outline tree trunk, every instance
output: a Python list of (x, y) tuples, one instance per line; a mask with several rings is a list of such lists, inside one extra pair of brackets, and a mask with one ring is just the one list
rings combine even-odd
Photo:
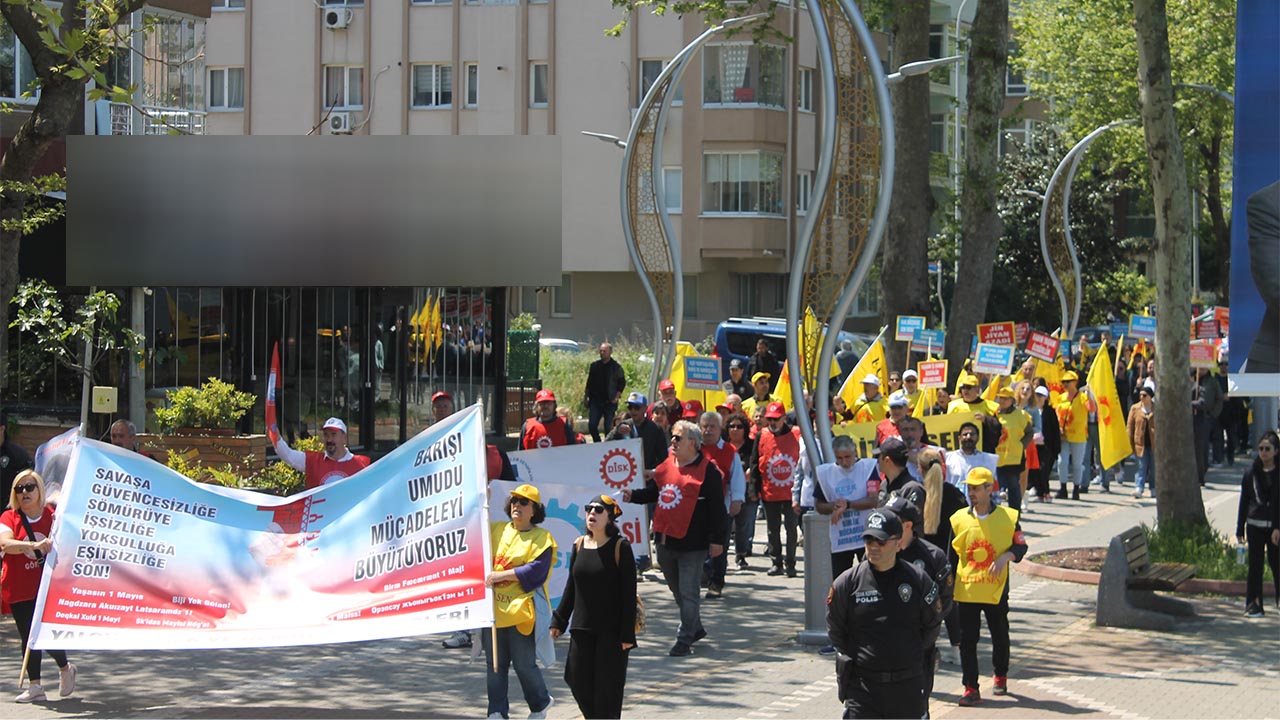
[[(896, 144), (893, 190), (883, 251), (880, 279), (883, 323), (892, 324), (897, 315), (929, 316), (931, 309), (927, 263), (928, 226), (934, 203), (929, 183), (929, 80), (927, 76), (909, 77), (891, 88), (891, 94)], [(928, 59), (930, 4), (928, 0), (902, 0), (896, 4), (892, 30), (895, 66)], [(885, 343), (889, 368), (902, 368), (906, 359), (906, 344), (892, 342), (892, 334)]]
[(1186, 200), (1189, 194), (1183, 151), (1174, 116), (1168, 37), (1168, 24), (1165, 0), (1133, 0), (1139, 56), (1138, 82), (1146, 148), (1152, 179), (1156, 225), (1155, 263), (1158, 313), (1156, 349), (1157, 377), (1155, 448), (1155, 465), (1159, 470), (1157, 489), (1158, 523), (1206, 523), (1206, 516), (1197, 477), (1190, 401), (1192, 396), (1189, 359), (1191, 288), (1191, 210)]
[[(1004, 96), (1007, 55), (1008, 0), (980, 0), (970, 34), (969, 58), (967, 65), (967, 135), (961, 195), (961, 241), (958, 271), (946, 341), (947, 357), (954, 360), (949, 366), (949, 386), (961, 371), (961, 359), (969, 355), (970, 335), (985, 317), (991, 286), (994, 261), (1004, 227), (997, 209), (997, 194), (1000, 187), (999, 162), (999, 128)], [(1003, 317), (994, 320), (1017, 320)]]

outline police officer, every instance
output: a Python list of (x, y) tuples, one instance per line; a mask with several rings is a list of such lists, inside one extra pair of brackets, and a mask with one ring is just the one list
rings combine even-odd
[[(915, 529), (921, 527), (923, 519), (920, 509), (910, 500), (902, 496), (894, 496), (885, 507), (897, 514), (903, 526), (902, 539), (900, 543), (899, 557), (925, 572), (937, 584), (941, 605), (941, 616), (945, 618), (951, 612), (954, 593), (954, 571), (946, 552), (916, 533)], [(924, 651), (925, 697), (929, 697), (932, 691), (934, 675), (939, 659), (936, 643), (941, 630), (939, 625), (927, 639)]]
[(940, 622), (941, 602), (937, 585), (927, 574), (897, 555), (903, 529), (898, 516), (890, 510), (879, 508), (868, 516), (864, 533), (868, 560), (840, 574), (829, 591), (827, 617), (829, 638), (837, 650), (838, 693), (845, 706), (844, 718), (922, 718), (928, 709), (922, 660), (925, 646), (932, 643)]

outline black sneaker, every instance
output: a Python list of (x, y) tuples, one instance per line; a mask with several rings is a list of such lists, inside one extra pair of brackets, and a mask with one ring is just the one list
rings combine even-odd
[(708, 588), (704, 598), (709, 599), (720, 599), (722, 596), (722, 588), (713, 586)]
[(797, 571), (795, 567), (791, 567), (786, 569), (786, 576), (789, 578), (793, 578), (797, 577)]
[(1065, 485), (1062, 485), (1059, 489), (1056, 494), (1056, 498), (1063, 500), (1067, 499), (1068, 495), (1067, 490)]
[(689, 655), (693, 652), (691, 646), (682, 642), (678, 642), (670, 648), (668, 655), (674, 657), (684, 657)]
[(1264, 612), (1260, 604), (1252, 604), (1248, 606), (1245, 614), (1247, 618), (1260, 618), (1264, 617)]
[(737, 566), (739, 570), (746, 570), (750, 567), (745, 557), (739, 557), (737, 560)]
[(1081, 489), (1078, 486), (1073, 488), (1071, 496), (1072, 500), (1079, 500), (1082, 493)]
[(775, 565), (767, 572), (767, 576), (780, 576), (784, 574), (784, 570), (781, 566)]
[(818, 651), (820, 655), (827, 656), (836, 654), (836, 650), (833, 645), (829, 644), (821, 647)]
[(703, 628), (701, 628), (695, 632), (693, 636), (692, 642), (695, 643), (707, 637), (707, 631)]

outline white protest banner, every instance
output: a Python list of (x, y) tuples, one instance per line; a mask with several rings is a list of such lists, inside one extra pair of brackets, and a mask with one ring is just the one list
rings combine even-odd
[(55, 542), (43, 572), (32, 631), (34, 649), (174, 649), (290, 646), (367, 640), (445, 632), (493, 624), (493, 602), (483, 580), (490, 566), (489, 525), (484, 511), (486, 468), (481, 408), (476, 405), (437, 423), (358, 474), (286, 498), (197, 483), (135, 452), (91, 440), (81, 440), (74, 449), (53, 533)]
[(584, 507), (590, 499), (602, 494), (610, 495), (617, 501), (622, 512), (616, 522), (621, 532), (635, 547), (636, 555), (648, 553), (648, 530), (644, 505), (621, 502), (621, 489), (643, 487), (642, 444), (638, 438), (622, 441), (596, 443), (514, 452), (508, 455), (518, 478), (517, 482), (497, 481), (492, 482), (491, 521), (507, 521), (503, 501), (518, 484), (529, 483), (538, 488), (547, 516), (541, 527), (551, 532), (558, 546), (557, 558), (547, 583), (552, 606), (556, 605), (564, 587), (573, 541), (584, 533), (585, 514)]
[(994, 375), (1007, 375), (1011, 373), (1014, 356), (1014, 347), (1010, 345), (994, 345), (986, 343), (978, 343), (975, 358), (972, 367), (973, 372)]

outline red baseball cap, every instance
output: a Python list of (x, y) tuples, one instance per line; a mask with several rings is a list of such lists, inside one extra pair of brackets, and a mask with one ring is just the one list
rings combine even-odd
[(675, 390), (675, 386), (674, 382), (669, 379), (664, 379), (659, 383), (658, 387), (659, 391), (671, 390)]
[(538, 391), (535, 397), (535, 402), (540, 403), (546, 401), (556, 402), (555, 394), (550, 390), (544, 389), (539, 391)]
[(785, 407), (781, 402), (773, 402), (768, 405), (765, 414), (766, 419), (780, 418), (785, 417), (786, 412)]
[(684, 402), (684, 415), (688, 417), (696, 415), (700, 416), (702, 413), (704, 408), (699, 400), (692, 400)]
[(438, 400), (442, 399), (446, 399), (452, 401), (452, 398), (450, 394), (444, 391), (438, 391), (431, 396), (431, 403), (434, 404)]

